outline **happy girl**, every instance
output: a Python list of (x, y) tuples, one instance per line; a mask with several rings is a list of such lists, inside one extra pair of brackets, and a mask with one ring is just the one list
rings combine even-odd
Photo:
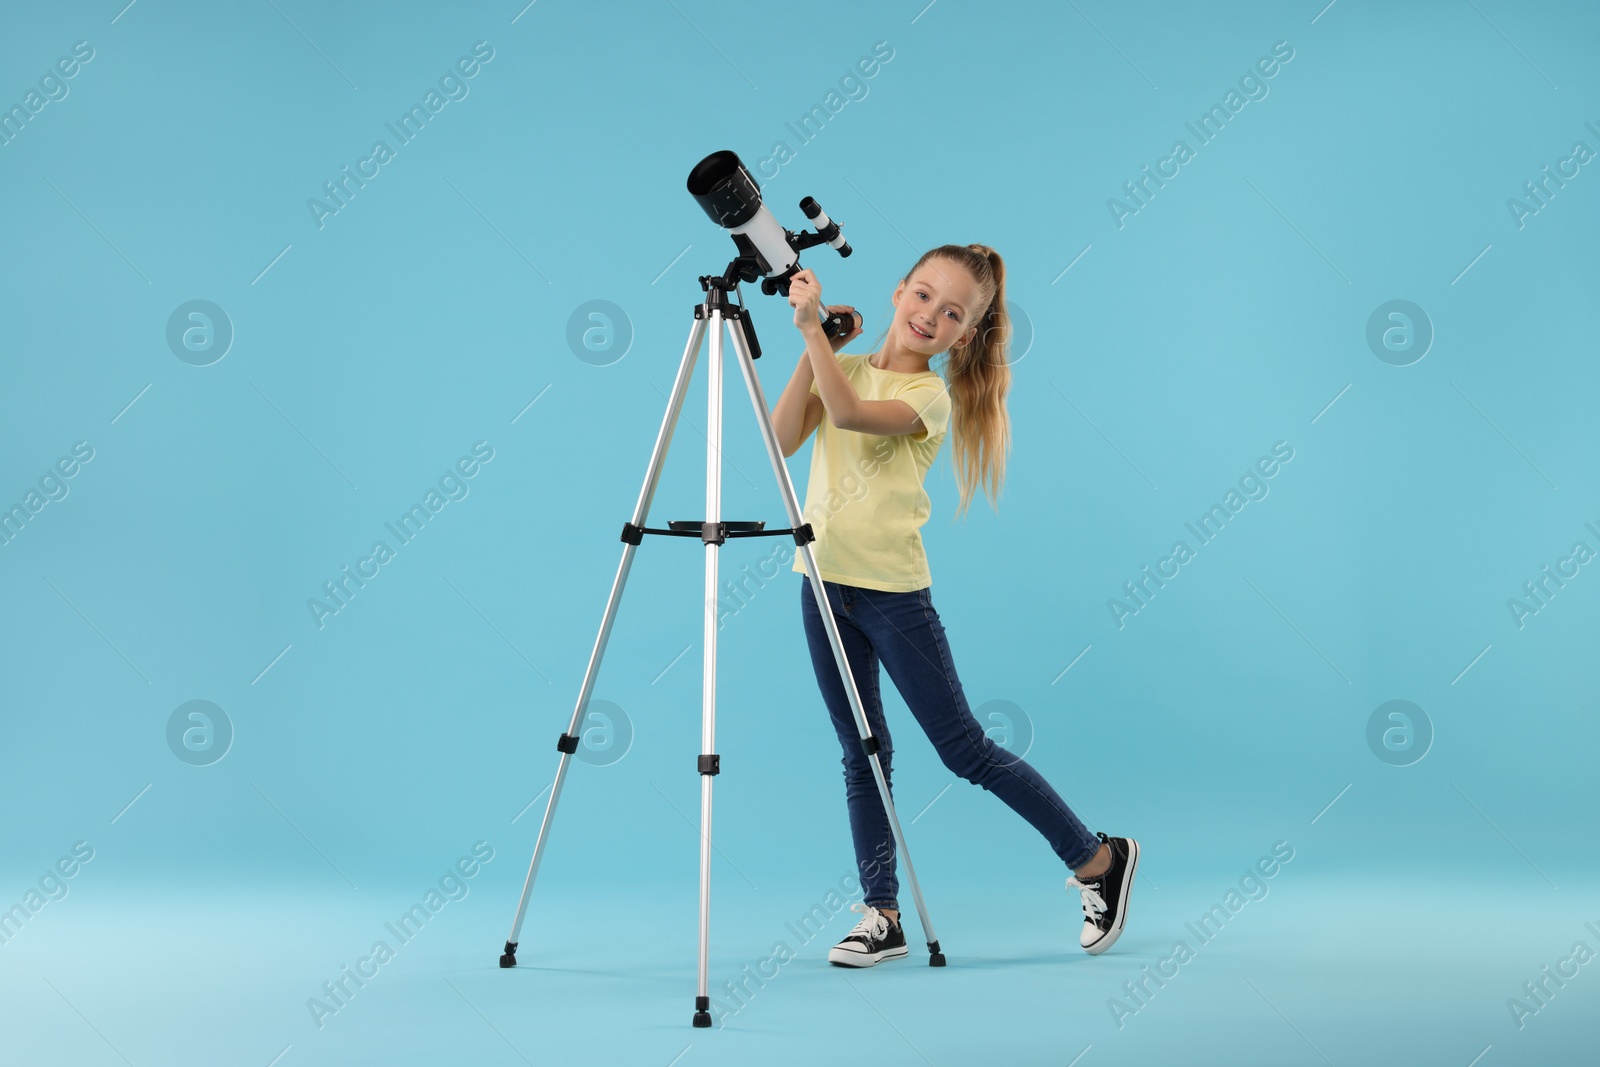
[[(991, 247), (974, 244), (938, 246), (922, 255), (892, 292), (892, 322), (874, 353), (835, 356), (861, 330), (857, 327), (831, 343), (820, 326), (821, 287), (809, 269), (790, 279), (789, 300), (806, 349), (773, 411), (773, 425), (787, 457), (816, 431), (804, 515), (814, 532), (813, 549), (832, 613), (873, 735), (886, 784), (890, 781), (892, 749), (879, 691), (879, 660), (949, 770), (994, 794), (1039, 831), (1072, 873), (1065, 886), (1078, 891), (1084, 918), (1079, 944), (1092, 955), (1106, 951), (1122, 931), (1140, 849), (1134, 839), (1091, 834), (1039, 772), (988, 738), (969, 709), (938, 612), (931, 603), (931, 576), (919, 530), (931, 513), (923, 478), (952, 427), (952, 455), (960, 490), (959, 514), (965, 513), (975, 488), (983, 483), (993, 505), (1003, 480), (1010, 433), (1005, 402), (1010, 383), (1003, 261)], [(814, 671), (841, 745), (849, 820), (864, 893), (859, 924), (828, 953), (831, 963), (861, 967), (909, 954), (899, 917), (894, 840), (808, 578), (801, 579), (801, 608)], [(929, 365), (944, 353), (944, 379)], [(805, 574), (803, 557), (797, 557), (792, 570)], [(873, 470), (864, 487), (858, 475)], [(829, 312), (854, 312), (840, 304)]]

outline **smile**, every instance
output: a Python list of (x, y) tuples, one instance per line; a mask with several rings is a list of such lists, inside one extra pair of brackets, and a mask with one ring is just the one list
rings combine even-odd
[(907, 323), (910, 327), (917, 335), (926, 339), (932, 339), (932, 335), (923, 331), (913, 323)]

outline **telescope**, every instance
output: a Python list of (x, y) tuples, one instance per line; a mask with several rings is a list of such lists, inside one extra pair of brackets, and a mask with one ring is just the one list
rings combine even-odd
[[(718, 582), (720, 550), (730, 538), (791, 536), (804, 563), (812, 595), (820, 604), (828, 600), (812, 546), (817, 536), (801, 509), (753, 360), (760, 355), (750, 309), (729, 299), (742, 281), (760, 280), (763, 293), (787, 295), (802, 249), (826, 242), (843, 256), (851, 254), (838, 226), (810, 196), (801, 201), (801, 210), (817, 227), (816, 232), (791, 233), (764, 207), (756, 182), (732, 151), (707, 155), (691, 172), (687, 187), (715, 223), (729, 231), (739, 251), (722, 274), (697, 278), (707, 297), (694, 308), (688, 339), (635, 508), (622, 530), (623, 552), (572, 714), (556, 745), (560, 758), (513, 921), (499, 961), (500, 968), (516, 967), (521, 931), (568, 767), (584, 736), (581, 729), (635, 553), (647, 534), (700, 540), (705, 560), (701, 746), (694, 768), (700, 779), (699, 919), (698, 960), (692, 1026), (712, 1027), (709, 975), (712, 782), (720, 772), (721, 756), (715, 749), (716, 678), (720, 587)], [(785, 510), (787, 527), (768, 529), (764, 520), (726, 521), (721, 517), (722, 451), (722, 389), (725, 328), (750, 399)], [(706, 418), (706, 509), (701, 518), (671, 521), (663, 529), (645, 526), (703, 341), (710, 337)], [(821, 618), (895, 842), (897, 857), (908, 878), (928, 946), (930, 967), (944, 967), (947, 961), (932, 926), (863, 703), (833, 613), (823, 612)], [(853, 329), (855, 315), (823, 315), (823, 329), (832, 339)]]
[[(690, 172), (686, 188), (716, 225), (728, 230), (739, 252), (724, 278), (729, 285), (760, 279), (763, 294), (788, 296), (790, 279), (800, 270), (799, 251), (825, 243), (847, 258), (852, 251), (837, 222), (828, 217), (814, 197), (807, 196), (800, 201), (800, 209), (816, 228), (815, 232), (789, 232), (764, 204), (759, 186), (734, 151), (724, 150), (707, 155)], [(829, 314), (821, 308), (823, 330), (831, 339), (859, 326), (860, 315)]]

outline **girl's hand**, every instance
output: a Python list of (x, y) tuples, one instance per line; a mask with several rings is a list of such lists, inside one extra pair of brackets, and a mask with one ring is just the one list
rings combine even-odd
[(820, 328), (821, 323), (819, 312), (821, 297), (820, 285), (810, 269), (802, 269), (790, 278), (788, 300), (795, 308), (794, 325), (804, 331), (814, 327)]
[[(862, 328), (853, 326), (847, 332), (837, 337), (830, 339), (830, 345), (835, 353), (839, 352), (849, 342), (862, 333)], [(830, 315), (836, 313), (849, 315), (855, 312), (854, 307), (847, 305), (828, 305), (826, 310)]]

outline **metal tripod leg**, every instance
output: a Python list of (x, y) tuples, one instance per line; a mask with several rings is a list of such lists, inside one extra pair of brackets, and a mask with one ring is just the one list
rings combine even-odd
[[(946, 962), (930, 920), (888, 786), (879, 761), (877, 739), (873, 736), (832, 614), (811, 544), (807, 542), (800, 546), (814, 599), (821, 609), (820, 614), (851, 707), (863, 748), (868, 755), (896, 845), (898, 857), (904, 864), (930, 954), (930, 966), (944, 966)], [(799, 529), (803, 518), (762, 389), (743, 335), (737, 330), (731, 330), (731, 336), (781, 494), (790, 528)]]
[[(587, 707), (630, 569), (637, 543), (626, 543), (567, 731), (558, 741), (559, 762), (520, 899), (500, 963), (503, 968), (516, 966), (515, 954), (529, 899), (572, 754), (576, 751), (579, 727)], [(705, 319), (697, 317), (693, 324), (633, 515), (632, 525), (642, 527), (654, 496), (707, 324)]]
[[(711, 1027), (708, 964), (709, 944), (712, 807), (712, 783), (718, 769), (714, 743), (715, 721), (718, 569), (721, 540), (705, 539), (705, 591), (704, 596), (702, 741), (699, 765), (701, 782), (701, 818), (699, 884), (699, 926), (697, 984), (693, 1027)], [(723, 314), (713, 307), (709, 315), (708, 401), (705, 432), (707, 443), (705, 527), (712, 528), (720, 523), (723, 348)]]

